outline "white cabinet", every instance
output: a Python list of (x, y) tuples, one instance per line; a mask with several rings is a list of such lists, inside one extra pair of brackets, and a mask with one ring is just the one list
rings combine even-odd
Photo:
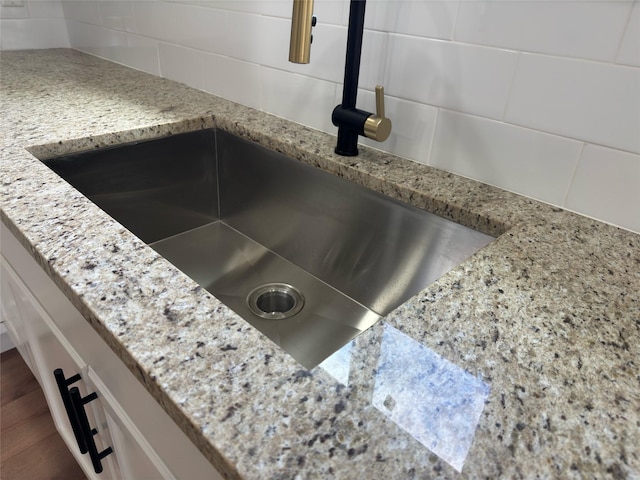
[[(220, 475), (148, 393), (2, 223), (2, 313), (12, 340), (42, 386), (58, 431), (89, 478), (96, 479), (161, 479), (204, 478), (215, 480), (222, 479)], [(78, 396), (87, 403), (66, 408), (62, 394), (65, 388), (69, 391), (76, 387)], [(82, 412), (86, 412), (86, 418), (93, 432), (78, 433), (78, 420), (82, 423)], [(69, 383), (60, 388), (53, 373), (60, 368)], [(95, 453), (103, 453), (104, 457), (97, 460), (80, 451), (93, 448), (91, 441), (95, 441)]]
[(122, 478), (129, 479), (149, 479), (162, 478), (166, 479), (175, 478), (168, 468), (156, 453), (109, 390), (100, 379), (91, 367), (87, 368), (86, 380), (93, 391), (99, 392), (102, 401), (102, 408), (95, 408), (94, 413), (97, 423), (110, 433), (111, 445), (116, 454)]
[[(78, 462), (89, 478), (147, 478), (151, 479), (173, 478), (159, 459), (158, 469), (134, 439), (132, 434), (125, 424), (128, 420), (115, 399), (96, 376), (90, 376), (90, 369), (63, 336), (55, 323), (3, 257), (3, 280), (7, 281), (6, 287), (10, 288), (15, 300), (14, 314), (19, 314), (22, 324), (22, 330), (27, 339), (34, 365), (56, 427)], [(74, 406), (71, 393), (77, 388), (78, 397)], [(125, 466), (124, 470), (132, 475), (124, 476), (121, 472), (121, 462)], [(78, 416), (86, 422), (84, 433)], [(116, 410), (126, 417), (124, 421), (117, 416)], [(100, 453), (112, 452), (100, 459)], [(112, 436), (116, 437), (118, 443), (114, 444)], [(94, 398), (85, 404), (81, 401)], [(95, 436), (90, 432), (96, 430)]]
[(18, 301), (14, 292), (15, 288), (10, 280), (10, 275), (5, 266), (5, 261), (0, 266), (0, 313), (8, 334), (12, 343), (16, 346), (22, 357), (34, 375), (39, 380), (39, 373), (34, 369), (32, 356), (24, 328), (24, 323), (18, 307)]

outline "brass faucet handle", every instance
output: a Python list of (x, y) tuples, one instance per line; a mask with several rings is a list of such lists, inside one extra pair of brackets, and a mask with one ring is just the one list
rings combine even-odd
[(376, 116), (381, 118), (385, 118), (384, 97), (384, 87), (381, 85), (376, 85), (375, 89), (376, 105)]
[(384, 98), (384, 88), (380, 85), (375, 86), (376, 102), (376, 115), (371, 115), (365, 120), (364, 129), (365, 136), (380, 142), (385, 141), (390, 135), (392, 128), (391, 120), (385, 117)]

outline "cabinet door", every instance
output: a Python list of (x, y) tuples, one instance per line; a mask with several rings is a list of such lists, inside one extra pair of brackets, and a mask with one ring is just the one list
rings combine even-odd
[(100, 410), (94, 412), (99, 423), (104, 422), (105, 427), (109, 430), (113, 448), (115, 452), (122, 477), (127, 480), (150, 479), (176, 480), (175, 478), (145, 438), (113, 395), (91, 367), (88, 367), (86, 378), (87, 384), (91, 386), (92, 390), (96, 391), (101, 399)]
[[(77, 461), (88, 477), (93, 479), (104, 478), (114, 479), (121, 478), (118, 467), (113, 457), (103, 459), (104, 471), (98, 476), (94, 473), (90, 458), (80, 452), (79, 438), (71, 424), (70, 413), (63, 400), (54, 373), (55, 369), (61, 369), (66, 379), (79, 375), (75, 381), (66, 386), (78, 388), (82, 397), (86, 397), (90, 392), (83, 380), (86, 370), (84, 363), (60, 333), (57, 327), (10, 265), (4, 264), (3, 269), (9, 278), (17, 309), (23, 322), (22, 327), (33, 358), (34, 369), (38, 374), (52, 417), (58, 431)], [(98, 433), (95, 438), (99, 448), (110, 442), (108, 430), (98, 426)], [(97, 426), (97, 420), (92, 409), (86, 409), (91, 426)], [(100, 404), (98, 399), (93, 408)]]
[(18, 308), (18, 304), (14, 290), (18, 290), (15, 285), (17, 277), (4, 258), (1, 258), (0, 273), (0, 313), (9, 334), (11, 340), (38, 381), (40, 382), (39, 373), (33, 368), (33, 359), (24, 329), (23, 315)]

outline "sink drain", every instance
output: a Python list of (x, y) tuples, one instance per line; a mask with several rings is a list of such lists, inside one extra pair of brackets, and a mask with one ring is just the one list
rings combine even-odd
[(252, 313), (262, 318), (269, 319), (285, 319), (291, 317), (299, 312), (304, 307), (304, 297), (297, 289), (290, 285), (282, 283), (271, 283), (257, 287), (250, 292), (247, 297), (247, 304)]

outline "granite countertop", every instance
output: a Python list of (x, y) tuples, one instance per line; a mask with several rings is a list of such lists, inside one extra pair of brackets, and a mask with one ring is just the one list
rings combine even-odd
[[(489, 186), (363, 147), (360, 157), (346, 159), (333, 154), (333, 137), (172, 82), (70, 50), (1, 52), (0, 122), (2, 219), (83, 315), (215, 467), (227, 477), (254, 479), (279, 478), (407, 479), (420, 478), (640, 478), (640, 236)], [(331, 358), (331, 364), (308, 371), (45, 167), (37, 158), (209, 127), (230, 131), (365, 186), (498, 237), (495, 241), (408, 301)]]

